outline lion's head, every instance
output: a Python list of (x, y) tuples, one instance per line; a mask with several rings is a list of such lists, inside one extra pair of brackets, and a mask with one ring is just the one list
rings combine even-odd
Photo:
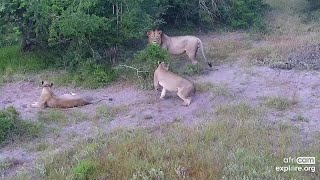
[(155, 31), (151, 31), (147, 32), (148, 38), (148, 42), (151, 44), (156, 44), (161, 45), (162, 43), (162, 38), (161, 40), (162, 32), (161, 30), (153, 30)]
[(158, 67), (168, 71), (169, 69), (169, 63), (162, 62), (158, 61)]
[(42, 81), (41, 83), (41, 87), (52, 87), (53, 85), (53, 83), (50, 83), (46, 81)]

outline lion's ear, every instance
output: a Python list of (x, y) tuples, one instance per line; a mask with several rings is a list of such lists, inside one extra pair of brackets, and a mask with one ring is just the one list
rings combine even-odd
[(163, 34), (162, 33), (162, 31), (160, 30), (158, 30), (159, 35)]
[(151, 32), (152, 31), (148, 31), (147, 34), (147, 36), (150, 36)]
[(162, 61), (158, 61), (157, 64), (159, 65), (161, 62)]
[(44, 81), (41, 81), (42, 86), (44, 83)]
[(53, 83), (51, 83), (50, 86), (51, 88), (53, 85)]

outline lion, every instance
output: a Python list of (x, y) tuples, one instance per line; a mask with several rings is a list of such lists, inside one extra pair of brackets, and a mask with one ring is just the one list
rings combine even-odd
[(53, 83), (50, 83), (46, 81), (41, 81), (42, 90), (39, 101), (32, 104), (31, 107), (38, 107), (43, 109), (48, 107), (53, 108), (69, 108), (82, 106), (102, 101), (103, 99), (93, 102), (86, 100), (82, 97), (73, 93), (60, 95), (60, 96), (55, 95), (52, 90)]
[(211, 69), (212, 65), (206, 58), (204, 53), (204, 49), (202, 41), (197, 37), (193, 36), (176, 36), (170, 37), (165, 34), (160, 30), (153, 30), (155, 31), (151, 31), (147, 32), (148, 38), (148, 42), (151, 44), (156, 44), (160, 45), (163, 49), (167, 50), (170, 54), (175, 55), (183, 55), (185, 52), (192, 62), (192, 64), (197, 64), (198, 60), (197, 62), (196, 56), (198, 50), (200, 47), (203, 57)]
[(177, 75), (169, 71), (169, 65), (167, 65), (163, 62), (158, 62), (158, 66), (154, 73), (154, 87), (158, 92), (159, 86), (159, 85), (162, 86), (162, 90), (160, 98), (160, 100), (164, 99), (165, 94), (167, 90), (173, 92), (177, 92), (177, 95), (185, 102), (181, 105), (188, 106), (191, 104), (192, 97), (191, 99), (191, 94), (196, 92), (195, 91), (195, 87), (193, 83), (188, 80)]

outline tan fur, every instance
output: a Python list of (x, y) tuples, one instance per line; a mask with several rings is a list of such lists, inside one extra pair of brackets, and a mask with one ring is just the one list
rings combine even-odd
[(192, 82), (173, 73), (168, 70), (168, 66), (166, 66), (164, 62), (161, 62), (156, 70), (155, 69), (154, 76), (154, 86), (157, 91), (159, 87), (159, 85), (162, 86), (162, 90), (161, 94), (160, 99), (163, 99), (167, 90), (173, 92), (177, 92), (177, 95), (184, 101), (183, 105), (186, 106), (190, 105), (192, 98), (191, 99), (191, 94), (195, 92), (195, 88)]
[(43, 82), (42, 80), (42, 91), (41, 93), (39, 102), (36, 102), (31, 105), (31, 107), (35, 107), (46, 108), (48, 107), (53, 108), (69, 108), (87, 105), (88, 104), (92, 104), (92, 102), (90, 102), (79, 96), (78, 95), (66, 94), (58, 96), (53, 93), (52, 89), (53, 83)]
[(209, 66), (210, 67), (212, 67), (212, 65), (206, 58), (204, 54), (204, 50), (202, 41), (198, 38), (194, 36), (176, 36), (170, 37), (165, 34), (160, 30), (153, 30), (155, 31), (150, 31), (146, 34), (148, 35), (148, 40), (150, 44), (157, 44), (161, 46), (162, 48), (167, 50), (170, 54), (175, 55), (181, 55), (185, 53), (186, 53), (192, 62), (192, 64), (196, 64), (197, 62), (196, 56), (199, 48), (201, 49), (201, 52), (205, 60)]

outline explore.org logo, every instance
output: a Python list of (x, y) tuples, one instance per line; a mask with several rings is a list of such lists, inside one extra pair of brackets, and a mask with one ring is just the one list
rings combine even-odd
[(315, 157), (298, 157), (296, 158), (290, 157), (288, 158), (284, 158), (283, 161), (286, 164), (283, 166), (278, 166), (274, 169), (278, 172), (313, 172), (313, 174), (316, 170), (315, 165), (316, 161)]

